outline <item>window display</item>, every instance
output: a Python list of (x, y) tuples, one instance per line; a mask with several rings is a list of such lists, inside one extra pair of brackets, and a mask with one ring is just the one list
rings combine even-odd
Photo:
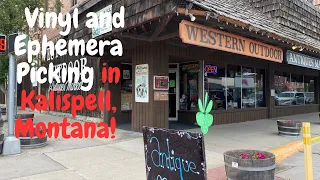
[(204, 93), (208, 92), (210, 98), (213, 100), (214, 104), (213, 109), (217, 110), (230, 109), (237, 109), (250, 108), (265, 107), (264, 86), (264, 80), (265, 70), (247, 67), (238, 66), (234, 65), (227, 65), (220, 63), (213, 64), (204, 64)]
[(180, 90), (180, 107), (184, 107), (181, 109), (192, 110), (197, 110), (198, 106), (198, 84), (199, 74), (200, 68), (198, 62), (194, 62), (190, 63), (180, 64), (180, 88), (181, 86)]
[(121, 67), (121, 78), (122, 76), (121, 83), (121, 110), (131, 110), (132, 108), (132, 65), (128, 64), (122, 64)]
[(299, 105), (312, 104), (316, 103), (314, 99), (314, 77), (311, 77), (293, 74), (280, 72), (277, 72), (275, 76), (275, 85), (276, 95), (275, 104), (278, 106), (288, 106)]

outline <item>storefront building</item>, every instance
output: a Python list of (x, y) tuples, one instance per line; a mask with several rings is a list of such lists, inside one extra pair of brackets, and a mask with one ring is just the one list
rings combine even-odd
[[(85, 2), (79, 6), (79, 28), (71, 31), (70, 39), (79, 38), (88, 39), (92, 37), (96, 39), (111, 39), (116, 38), (121, 40), (124, 48), (124, 53), (122, 57), (112, 57), (108, 55), (101, 57), (86, 57), (59, 58), (55, 59), (56, 64), (73, 61), (83, 58), (87, 58), (87, 64), (96, 69), (94, 88), (89, 93), (96, 93), (100, 90), (112, 90), (111, 103), (118, 108), (117, 113), (109, 112), (80, 112), (80, 115), (94, 116), (109, 121), (110, 117), (115, 116), (118, 123), (131, 123), (133, 131), (141, 131), (142, 126), (148, 126), (169, 128), (169, 121), (176, 121), (186, 124), (195, 124), (198, 108), (198, 99), (203, 97), (206, 92), (214, 102), (213, 112), (214, 116), (214, 125), (242, 122), (319, 111), (320, 95), (319, 63), (320, 59), (320, 41), (316, 38), (301, 32), (278, 23), (256, 8), (254, 4), (244, 0), (236, 1), (227, 1), (173, 1), (169, 0), (161, 1), (130, 1), (126, 0), (114, 1), (91, 0)], [(84, 26), (85, 14), (90, 11), (95, 12), (110, 9), (114, 12), (119, 10), (120, 6), (126, 6), (126, 21), (124, 29), (114, 29), (108, 32), (93, 31)], [(121, 71), (121, 80), (119, 84), (103, 84), (99, 81), (101, 77), (100, 71), (104, 62), (113, 67), (119, 67)], [(73, 94), (83, 94), (83, 92), (72, 91)], [(244, 18), (249, 12), (254, 15)], [(298, 47), (294, 50), (293, 46)]]

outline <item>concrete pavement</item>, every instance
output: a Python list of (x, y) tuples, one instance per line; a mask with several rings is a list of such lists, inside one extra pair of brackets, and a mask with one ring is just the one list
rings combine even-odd
[[(142, 134), (126, 130), (126, 125), (119, 125), (116, 131), (116, 140), (95, 138), (93, 139), (70, 139), (66, 140), (61, 138), (55, 139), (48, 139), (48, 145), (42, 148), (36, 149), (23, 149), (22, 155), (8, 156), (4, 156), (0, 157), (0, 180), (9, 179), (23, 180), (64, 179), (85, 179), (89, 180), (93, 179), (136, 180), (141, 180), (146, 178)], [(248, 149), (271, 150), (302, 138), (290, 138), (277, 135), (277, 125), (275, 119), (261, 120), (234, 124), (220, 125), (211, 127), (208, 134), (205, 136), (206, 160), (208, 169), (220, 167), (224, 165), (223, 158), (223, 152), (235, 149)], [(306, 121), (311, 122), (311, 130), (313, 135), (320, 134), (320, 122), (318, 113), (307, 114), (278, 118), (276, 119), (288, 119)], [(35, 122), (41, 121), (46, 122), (53, 121), (58, 122), (62, 121), (62, 117), (53, 116), (42, 114), (35, 114)], [(172, 124), (171, 128), (175, 128), (200, 132), (198, 127), (185, 126), (180, 124)], [(285, 178), (287, 174), (278, 174)], [(4, 129), (7, 129), (6, 123)]]

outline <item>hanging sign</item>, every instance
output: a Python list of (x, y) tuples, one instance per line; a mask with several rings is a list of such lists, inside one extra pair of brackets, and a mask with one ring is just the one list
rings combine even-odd
[[(98, 15), (99, 23), (97, 28), (92, 28), (92, 38), (94, 38), (101, 35), (112, 31), (112, 5), (108, 5), (108, 6), (102, 9), (96, 13)], [(102, 14), (106, 15), (104, 17), (106, 18), (102, 19), (101, 16)], [(101, 22), (100, 21), (104, 21), (102, 22), (103, 26), (101, 28), (100, 26)]]
[(185, 43), (205, 47), (213, 49), (216, 49), (233, 53), (254, 57), (271, 61), (282, 63), (283, 59), (283, 50), (280, 48), (266, 44), (246, 38), (236, 35), (219, 30), (211, 28), (191, 22), (184, 20), (179, 24), (179, 34), (184, 44)]
[(169, 88), (169, 84), (168, 86), (169, 81), (169, 77), (167, 76), (154, 76), (154, 90), (168, 90)]
[(148, 80), (149, 76), (148, 68), (148, 64), (142, 64), (140, 65), (136, 65), (135, 72), (135, 101), (137, 102), (141, 102), (148, 103), (149, 101), (149, 84)]
[(207, 180), (205, 154), (204, 142), (202, 133), (180, 131), (167, 129), (155, 128), (147, 127), (143, 127), (144, 147), (145, 154), (146, 170), (147, 180)]
[(313, 69), (320, 70), (320, 59), (313, 57), (298, 53), (291, 51), (287, 51), (286, 56), (287, 54), (286, 59), (287, 63), (289, 64), (298, 66)]

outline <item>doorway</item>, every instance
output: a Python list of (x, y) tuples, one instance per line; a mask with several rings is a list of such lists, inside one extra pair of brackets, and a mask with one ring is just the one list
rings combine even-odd
[(178, 118), (178, 111), (179, 93), (179, 76), (178, 69), (169, 69), (169, 120), (177, 120)]

